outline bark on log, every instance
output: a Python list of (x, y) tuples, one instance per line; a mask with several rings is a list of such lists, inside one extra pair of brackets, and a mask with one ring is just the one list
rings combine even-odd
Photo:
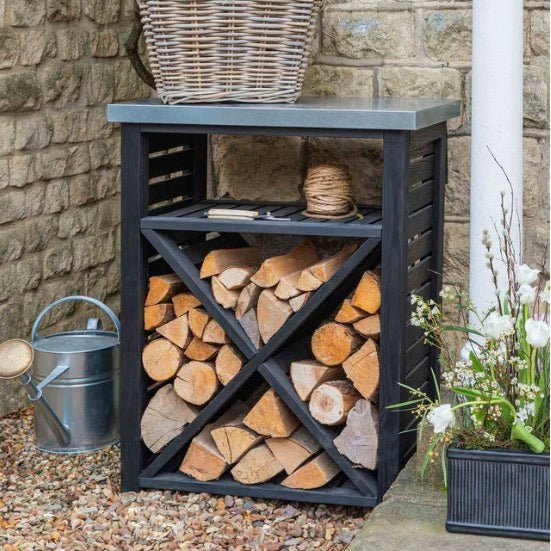
[(243, 366), (244, 362), (243, 358), (236, 348), (230, 344), (226, 344), (220, 348), (216, 357), (215, 367), (218, 378), (222, 385), (227, 385), (239, 372)]
[(207, 343), (216, 344), (225, 344), (229, 342), (229, 340), (224, 330), (216, 320), (211, 319), (206, 326), (203, 333), (202, 340)]
[(246, 287), (243, 288), (239, 295), (236, 307), (235, 314), (237, 319), (240, 320), (242, 316), (246, 314), (250, 309), (255, 308), (260, 294), (262, 289), (253, 283), (249, 283)]
[(257, 271), (257, 267), (253, 266), (243, 267), (238, 267), (236, 266), (225, 269), (218, 277), (222, 284), (229, 290), (239, 290), (249, 284), (251, 276)]
[(346, 426), (341, 433), (334, 441), (334, 443), (340, 453), (345, 456), (354, 463), (369, 469), (375, 469), (377, 465), (378, 439), (378, 410), (368, 401), (363, 399), (358, 401), (348, 415)]
[(345, 299), (342, 304), (341, 307), (335, 316), (335, 321), (341, 323), (348, 324), (356, 322), (364, 318), (367, 314), (363, 311), (351, 305), (351, 299)]
[(311, 297), (312, 293), (311, 292), (307, 292), (299, 295), (290, 299), (289, 304), (295, 313), (303, 307), (307, 300)]
[(335, 322), (329, 322), (318, 328), (314, 333), (311, 340), (311, 345), (312, 353), (318, 361), (328, 366), (336, 366), (341, 364), (353, 353), (359, 348), (363, 341), (351, 327)]
[(251, 341), (256, 348), (260, 348), (262, 344), (259, 328), (257, 317), (256, 309), (253, 308), (247, 311), (239, 320), (240, 324)]
[(344, 371), (339, 367), (328, 367), (314, 360), (304, 360), (304, 361), (291, 362), (290, 371), (291, 380), (298, 395), (303, 401), (309, 400), (312, 393), (316, 388), (325, 382), (333, 380), (345, 379)]
[(280, 329), (293, 313), (292, 309), (287, 302), (278, 299), (271, 290), (265, 289), (260, 295), (257, 307), (257, 318), (260, 334), (264, 343), (268, 342), (271, 337)]
[(264, 443), (247, 452), (241, 460), (232, 468), (231, 473), (235, 480), (243, 484), (255, 484), (265, 482), (272, 478), (283, 471), (283, 466), (279, 463), (270, 450)]
[(298, 469), (282, 481), (281, 485), (288, 488), (305, 489), (314, 489), (324, 486), (336, 476), (340, 471), (339, 467), (335, 464), (325, 451)]
[(209, 401), (216, 393), (219, 387), (219, 382), (213, 364), (204, 362), (194, 361), (190, 361), (182, 366), (176, 375), (174, 382), (174, 389), (178, 396), (187, 402), (198, 406), (203, 405)]
[(171, 384), (166, 384), (160, 388), (150, 400), (142, 417), (141, 422), (141, 436), (144, 443), (153, 453), (157, 453), (167, 444), (183, 431), (184, 426), (191, 422), (197, 416), (198, 412), (197, 408), (188, 404), (176, 395)]
[(157, 333), (169, 340), (184, 350), (188, 346), (191, 340), (192, 336), (189, 328), (188, 315), (184, 313), (184, 315), (174, 319), (156, 329)]
[(380, 325), (380, 318), (379, 314), (375, 314), (364, 318), (354, 323), (353, 324), (353, 328), (361, 335), (366, 338), (379, 339), (381, 330)]
[(319, 258), (311, 242), (306, 240), (304, 243), (294, 248), (287, 254), (267, 259), (261, 265), (259, 270), (252, 276), (251, 281), (263, 288), (269, 288), (277, 285), (281, 278), (294, 272), (303, 269), (312, 264), (318, 261)]
[(363, 397), (368, 400), (375, 401), (379, 384), (380, 371), (379, 368), (379, 353), (377, 344), (372, 339), (368, 339), (360, 349), (346, 360), (343, 364), (343, 368), (347, 376), (352, 382), (354, 386)]
[(200, 339), (194, 337), (186, 349), (184, 353), (187, 358), (191, 360), (200, 361), (207, 361), (213, 358), (217, 353), (219, 349), (219, 346), (204, 342)]
[(331, 381), (324, 383), (313, 391), (309, 404), (309, 410), (313, 417), (319, 422), (325, 425), (338, 425), (345, 422), (347, 415), (350, 410), (361, 396), (355, 389), (350, 381), (341, 380), (339, 381)]
[(267, 438), (266, 443), (276, 458), (283, 466), (288, 475), (293, 472), (319, 450), (321, 446), (302, 425), (293, 432), (289, 438)]
[(172, 297), (172, 302), (174, 306), (174, 311), (177, 318), (187, 313), (191, 309), (199, 307), (201, 304), (199, 300), (192, 293), (187, 292), (178, 294)]
[(359, 284), (354, 293), (351, 301), (352, 305), (371, 314), (377, 313), (381, 305), (381, 294), (379, 278), (373, 272), (365, 272), (362, 277)]
[(225, 287), (221, 282), (217, 276), (213, 276), (211, 279), (212, 292), (216, 302), (224, 308), (229, 309), (235, 309), (236, 307), (240, 292), (236, 290), (230, 290)]
[(173, 296), (185, 288), (181, 280), (174, 274), (167, 274), (165, 275), (153, 276), (149, 278), (149, 284), (148, 293), (145, 302), (145, 306), (149, 306), (169, 301)]
[(260, 434), (273, 437), (289, 437), (299, 425), (299, 421), (293, 414), (280, 397), (271, 389), (264, 393), (260, 399), (251, 409), (243, 421), (245, 425)]
[(142, 361), (144, 369), (150, 378), (156, 381), (163, 382), (173, 378), (183, 362), (183, 353), (177, 346), (166, 339), (162, 338), (158, 338), (148, 343), (144, 348), (142, 354)]
[(153, 330), (162, 325), (167, 323), (175, 317), (173, 305), (169, 304), (156, 304), (158, 305), (146, 306), (144, 309), (144, 330)]
[(251, 266), (256, 266), (260, 265), (262, 261), (262, 257), (259, 249), (254, 247), (244, 247), (246, 248), (228, 249), (221, 249), (212, 251), (205, 256), (200, 271), (200, 278), (202, 279), (217, 275), (230, 267)]
[(188, 311), (188, 315), (189, 327), (194, 336), (198, 338), (202, 338), (204, 330), (206, 326), (210, 319), (209, 314), (202, 308), (194, 308)]

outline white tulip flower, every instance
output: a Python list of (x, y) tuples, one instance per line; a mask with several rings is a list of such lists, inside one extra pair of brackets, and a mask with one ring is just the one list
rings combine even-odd
[(522, 284), (517, 291), (520, 303), (526, 305), (532, 304), (535, 302), (536, 298), (537, 289), (528, 284)]
[(526, 321), (525, 325), (526, 333), (526, 340), (533, 348), (543, 348), (548, 344), (550, 336), (550, 328), (548, 323), (544, 321), (535, 320), (531, 318)]
[(497, 312), (493, 311), (486, 318), (483, 323), (485, 333), (488, 338), (495, 340), (501, 339), (505, 336), (512, 334), (514, 331), (514, 324), (511, 316), (507, 315), (501, 315)]
[(464, 345), (461, 350), (460, 355), (461, 359), (465, 362), (470, 362), (470, 356), (471, 352), (475, 354), (475, 356), (479, 354), (481, 347), (479, 343), (469, 340)]
[(433, 430), (435, 434), (442, 433), (446, 431), (448, 427), (452, 426), (454, 419), (450, 404), (443, 404), (436, 407), (426, 416), (427, 421), (433, 425)]
[(539, 270), (532, 268), (525, 264), (520, 265), (516, 264), (515, 267), (515, 273), (517, 282), (519, 285), (526, 284), (530, 285), (535, 282), (540, 272)]
[(543, 290), (540, 296), (542, 301), (547, 303), (548, 305), (551, 301), (550, 298), (550, 283), (551, 282), (547, 281)]

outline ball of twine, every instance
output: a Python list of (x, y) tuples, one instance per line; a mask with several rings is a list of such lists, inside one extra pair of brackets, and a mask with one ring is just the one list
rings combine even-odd
[(322, 164), (309, 169), (304, 183), (304, 193), (306, 198), (307, 206), (303, 214), (308, 217), (322, 219), (339, 219), (358, 215), (357, 209), (352, 197), (351, 177), (346, 167)]

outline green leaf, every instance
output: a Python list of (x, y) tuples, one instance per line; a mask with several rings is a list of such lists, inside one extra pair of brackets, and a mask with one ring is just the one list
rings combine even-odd
[(479, 331), (474, 329), (474, 328), (469, 327), (465, 327), (451, 324), (443, 324), (442, 326), (442, 330), (459, 332), (469, 334), (474, 334), (483, 337), (485, 337), (485, 335)]
[(455, 393), (461, 394), (470, 398), (483, 398), (484, 394), (480, 391), (469, 389), (462, 387), (452, 387), (451, 390)]

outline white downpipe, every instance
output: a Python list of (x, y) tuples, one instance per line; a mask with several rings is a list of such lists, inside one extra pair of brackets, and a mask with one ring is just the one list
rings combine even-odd
[[(510, 204), (510, 189), (504, 176), (488, 151), (488, 146), (506, 171), (512, 183), (516, 211), (522, 224), (523, 184), (523, 150), (522, 146), (523, 126), (523, 0), (473, 0), (472, 100), (471, 182), (470, 203), (470, 297), (476, 306), (487, 309), (496, 297), (486, 264), (485, 252), (481, 244), (483, 229), (489, 229), (495, 249), (497, 243), (493, 223), (500, 221), (500, 191), (506, 191), (506, 204)], [(520, 251), (521, 236), (515, 220), (513, 239), (517, 250)]]

